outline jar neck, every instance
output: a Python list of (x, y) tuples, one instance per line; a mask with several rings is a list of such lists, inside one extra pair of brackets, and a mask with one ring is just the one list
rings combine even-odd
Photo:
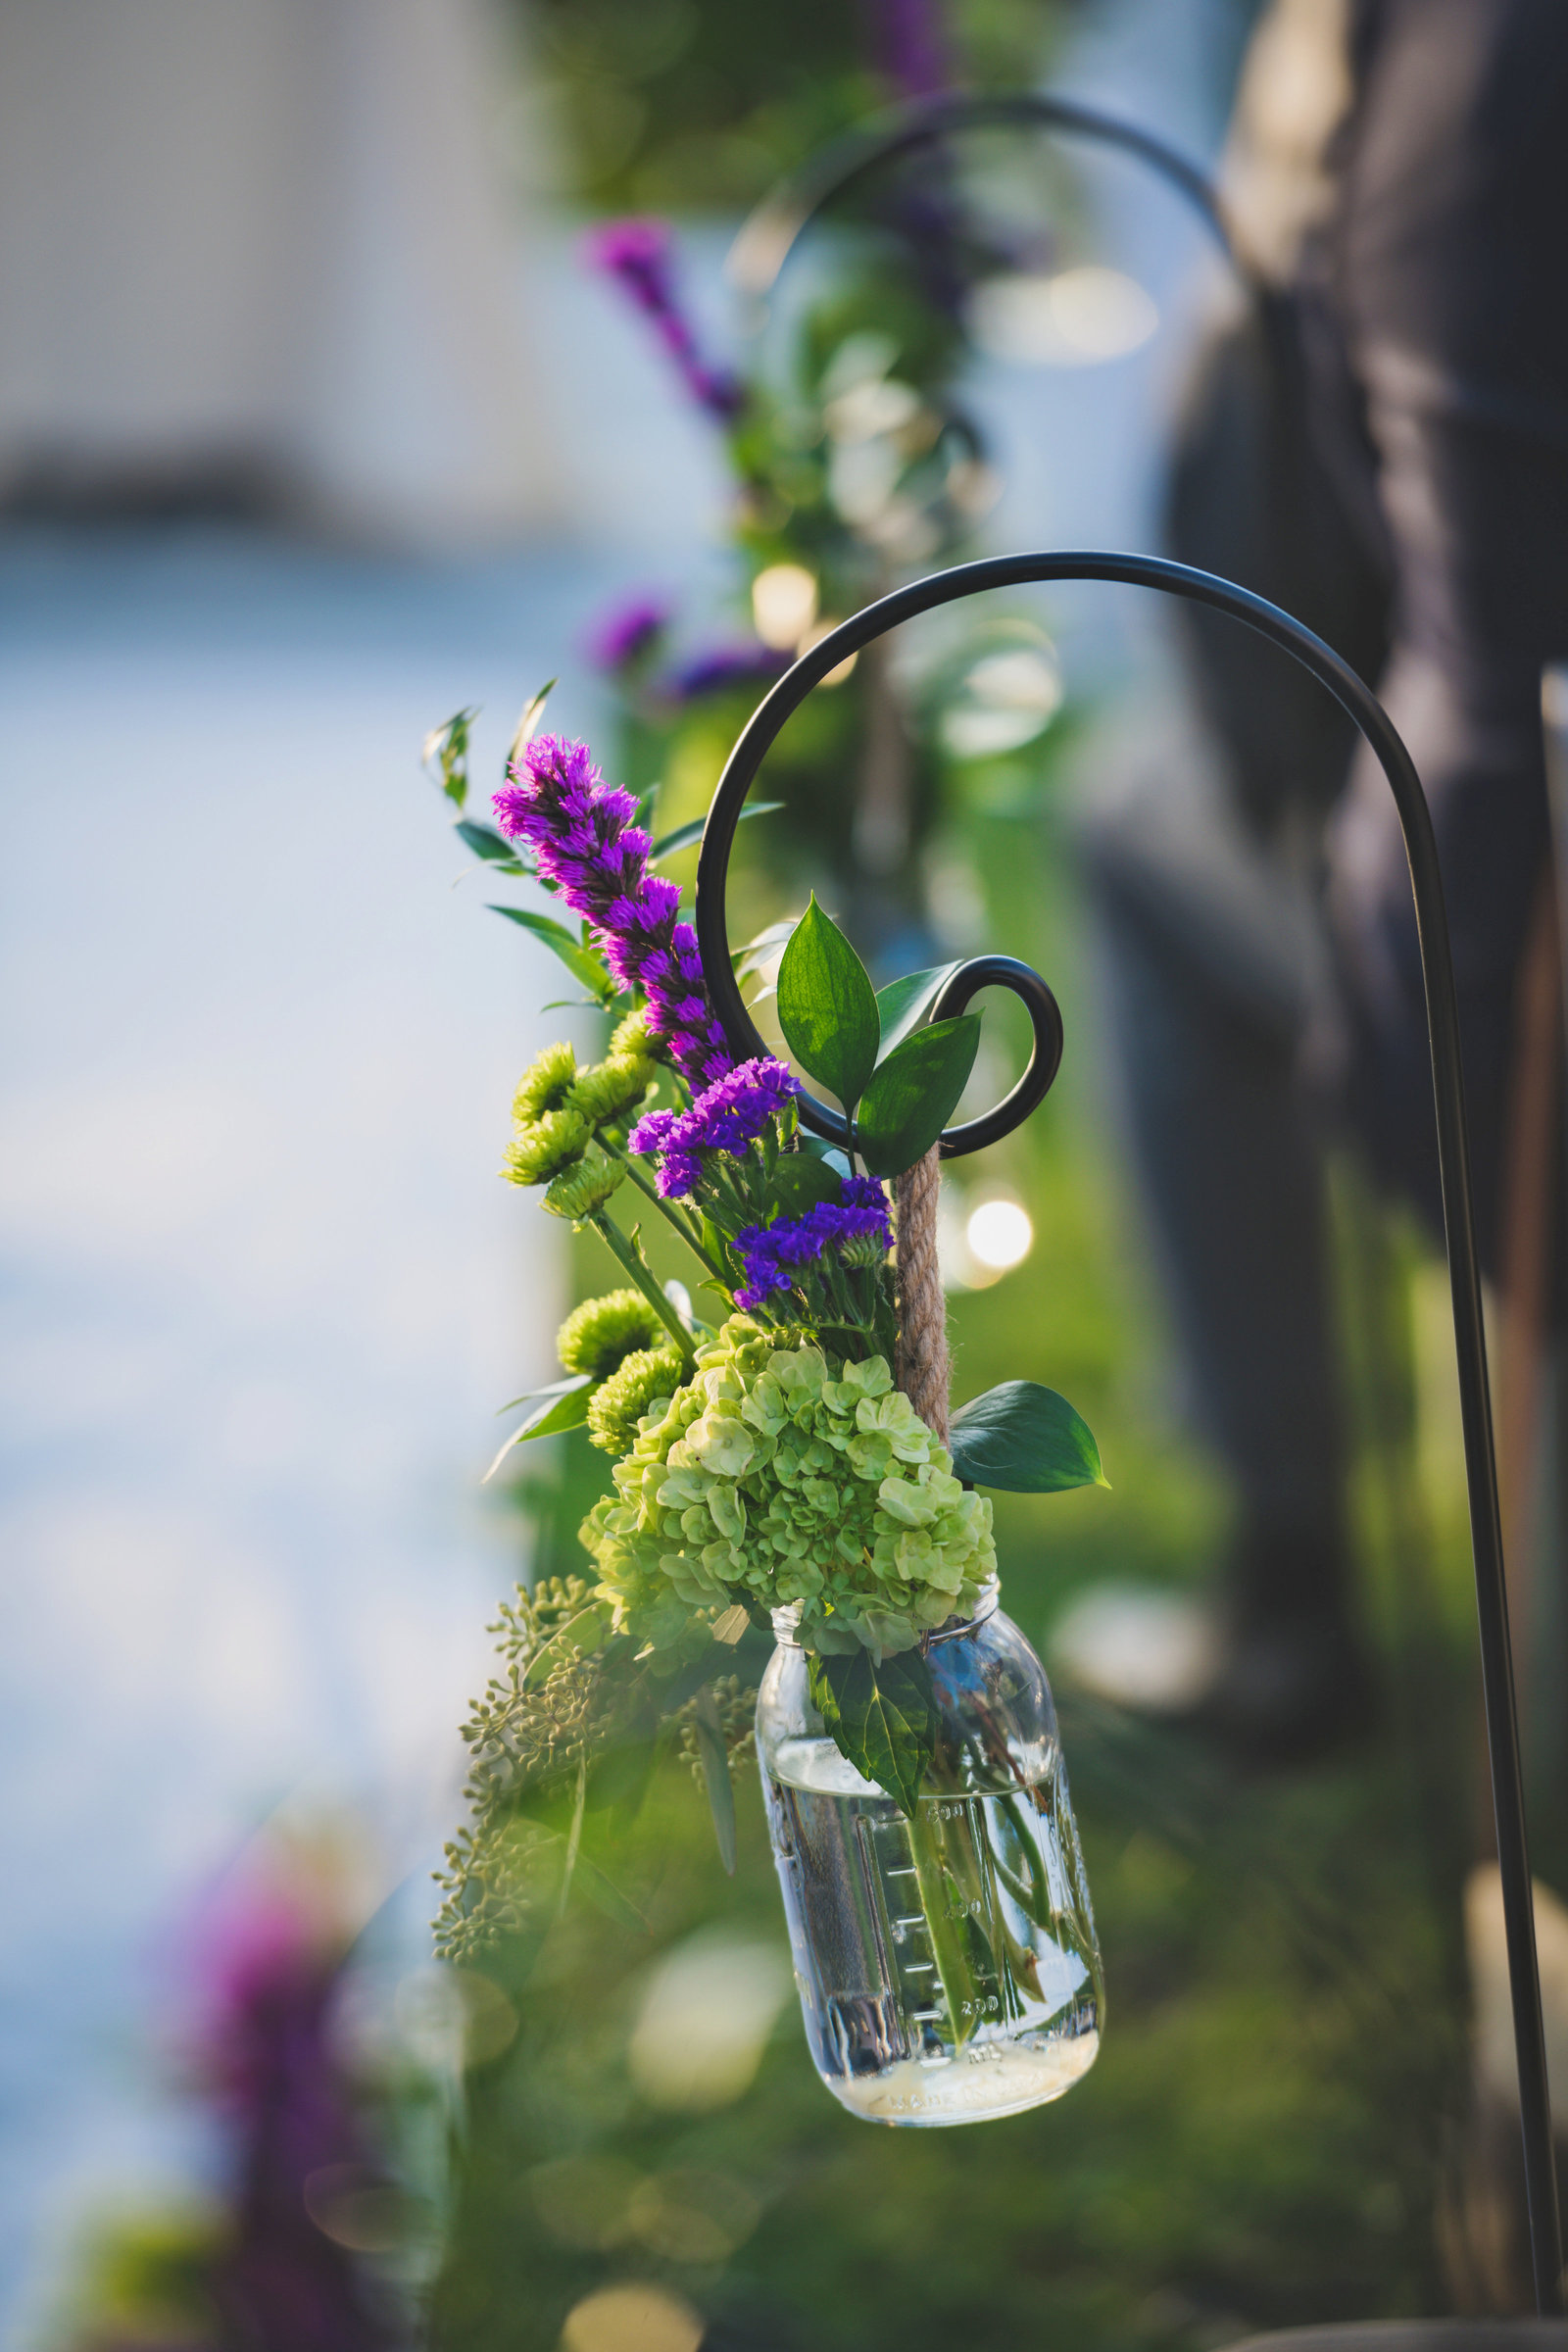
[[(944, 1642), (970, 1634), (990, 1618), (998, 1606), (1000, 1593), (999, 1579), (993, 1574), (982, 1587), (973, 1613), (965, 1617), (953, 1616), (925, 1637), (924, 1646)], [(799, 1648), (800, 1603), (796, 1602), (775, 1609), (770, 1613), (775, 1642), (781, 1646)]]

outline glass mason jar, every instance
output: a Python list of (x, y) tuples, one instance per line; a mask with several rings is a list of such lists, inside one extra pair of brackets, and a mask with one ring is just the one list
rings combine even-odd
[(1037, 1653), (998, 1605), (994, 1581), (973, 1619), (951, 1621), (930, 1638), (928, 1654), (940, 1716), (936, 1748), (913, 1820), (840, 1754), (810, 1698), (807, 1656), (795, 1641), (796, 1610), (774, 1612), (776, 1647), (760, 1689), (757, 1730), (764, 1796), (808, 2043), (824, 2083), (854, 2115), (892, 2125), (934, 2127), (1002, 2117), (1061, 2096), (1097, 2057), (1103, 2008), (1101, 1959), (1050, 1688)]

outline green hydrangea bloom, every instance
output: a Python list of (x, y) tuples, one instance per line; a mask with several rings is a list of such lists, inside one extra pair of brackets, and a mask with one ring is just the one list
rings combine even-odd
[(771, 1607), (799, 1603), (802, 1641), (819, 1651), (850, 1651), (858, 1642), (879, 1656), (910, 1647), (951, 1616), (971, 1613), (995, 1566), (991, 1504), (953, 1476), (950, 1453), (897, 1390), (885, 1358), (842, 1364), (815, 1346), (786, 1348), (750, 1317), (737, 1314), (698, 1352), (693, 1377), (645, 1411), (634, 1442), (614, 1472), (615, 1494), (599, 1503), (581, 1530), (618, 1617), (638, 1639), (662, 1647), (677, 1639), (695, 1612), (713, 1614), (740, 1599)]
[(562, 1041), (545, 1048), (524, 1072), (514, 1097), (513, 1117), (521, 1125), (563, 1108), (577, 1077), (574, 1051), (569, 1043)]
[(577, 1305), (558, 1333), (558, 1350), (563, 1369), (571, 1374), (585, 1374), (600, 1382), (609, 1378), (632, 1352), (656, 1348), (666, 1336), (665, 1327), (640, 1290), (624, 1288)]
[(589, 1142), (591, 1130), (585, 1120), (573, 1109), (557, 1109), (518, 1123), (505, 1155), (502, 1173), (512, 1182), (525, 1186), (546, 1183), (573, 1165), (581, 1157)]
[(612, 1054), (607, 1059), (580, 1072), (567, 1100), (570, 1107), (595, 1127), (623, 1115), (639, 1105), (659, 1075), (653, 1060), (634, 1054)]
[(623, 1162), (599, 1158), (585, 1158), (579, 1164), (569, 1166), (550, 1183), (542, 1203), (549, 1212), (579, 1223), (605, 1205), (625, 1179), (626, 1171)]
[(645, 1348), (626, 1356), (616, 1371), (596, 1391), (589, 1401), (587, 1421), (591, 1442), (603, 1450), (619, 1455), (635, 1441), (641, 1421), (659, 1406), (665, 1405), (680, 1386), (687, 1361), (671, 1344), (656, 1349)]

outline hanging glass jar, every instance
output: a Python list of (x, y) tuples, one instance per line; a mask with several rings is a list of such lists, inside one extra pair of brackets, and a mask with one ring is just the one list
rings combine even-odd
[(892, 2125), (935, 2126), (996, 2119), (1061, 2096), (1095, 2063), (1103, 2018), (1102, 1965), (1049, 1683), (1035, 1650), (999, 1607), (994, 1580), (973, 1619), (952, 1621), (929, 1638), (928, 1658), (940, 1721), (934, 1753), (912, 1817), (844, 1758), (811, 1699), (807, 1655), (795, 1640), (796, 1610), (774, 1612), (776, 1647), (760, 1690), (757, 1724), (764, 1795), (808, 2043), (824, 2083), (854, 2115)]

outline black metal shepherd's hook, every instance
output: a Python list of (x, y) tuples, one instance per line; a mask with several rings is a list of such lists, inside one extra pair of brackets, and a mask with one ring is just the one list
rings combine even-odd
[(765, 304), (804, 230), (816, 216), (888, 164), (942, 144), (956, 133), (989, 128), (1034, 129), (1118, 149), (1153, 169), (1198, 214), (1225, 253), (1246, 273), (1230, 232), (1221, 196), (1202, 168), (1161, 136), (1096, 105), (1050, 92), (952, 92), (908, 104), (831, 141), (759, 204), (740, 229), (726, 263), (726, 274), (738, 291)]
[[(1375, 753), (1392, 788), (1402, 828), (1415, 904), (1433, 1069), (1439, 1155), (1459, 1379), (1487, 1729), (1512, 2003), (1535, 2291), (1542, 2314), (1560, 2311), (1562, 2255), (1478, 1257), (1464, 1105), (1456, 990), (1434, 830), (1422, 786), (1406, 749), (1373, 693), (1328, 645), (1287, 612), (1231, 582), (1165, 559), (1129, 553), (1018, 554), (965, 564), (906, 586), (861, 611), (813, 645), (769, 692), (738, 740), (716, 789), (703, 837), (697, 885), (696, 927), (710, 994), (734, 1054), (741, 1059), (767, 1051), (743, 1003), (731, 959), (725, 920), (725, 880), (736, 825), (751, 783), (786, 721), (829, 671), (891, 629), (927, 611), (989, 590), (1052, 581), (1102, 581), (1155, 589), (1232, 615), (1292, 655), (1338, 699)], [(1025, 1001), (1035, 1027), (1034, 1053), (1022, 1079), (997, 1109), (942, 1138), (945, 1153), (964, 1153), (1010, 1131), (1045, 1096), (1060, 1060), (1062, 1025), (1051, 991), (1027, 966), (999, 956), (961, 965), (933, 1008), (938, 1017), (956, 1012), (986, 985), (1005, 985)], [(842, 1138), (845, 1123), (833, 1109), (807, 1097), (801, 1116), (819, 1135)]]

